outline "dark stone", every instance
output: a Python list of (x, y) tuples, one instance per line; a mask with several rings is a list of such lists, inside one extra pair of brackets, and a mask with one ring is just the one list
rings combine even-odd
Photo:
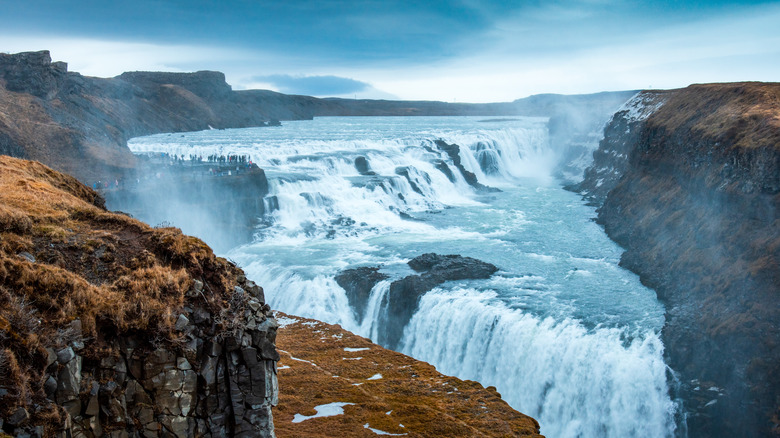
[(352, 308), (358, 317), (358, 321), (362, 321), (367, 303), (372, 289), (379, 282), (388, 278), (387, 275), (379, 272), (379, 267), (361, 267), (344, 270), (334, 277), (336, 281), (345, 291), (350, 304)]
[(17, 426), (22, 424), (30, 418), (28, 411), (20, 406), (10, 417), (7, 418), (6, 422), (10, 425)]
[(376, 172), (372, 171), (369, 164), (367, 160), (364, 156), (359, 156), (355, 158), (354, 163), (356, 170), (362, 175), (368, 176), (372, 176), (376, 175)]
[(469, 257), (465, 257), (458, 255), (440, 255), (432, 253), (427, 253), (408, 261), (409, 266), (422, 275), (411, 275), (391, 283), (387, 302), (383, 303), (387, 310), (384, 323), (385, 331), (380, 333), (379, 339), (381, 343), (391, 348), (397, 348), (405, 326), (409, 321), (416, 310), (421, 296), (432, 289), (446, 281), (470, 279), (486, 279), (498, 270), (497, 266)]
[(437, 160), (435, 163), (435, 167), (439, 170), (447, 177), (449, 181), (453, 183), (456, 182), (456, 179), (450, 168), (445, 161), (441, 160)]
[[(497, 192), (501, 190), (486, 186), (478, 182), (476, 175), (472, 172), (468, 171), (462, 164), (461, 158), (459, 154), (460, 150), (460, 146), (456, 144), (448, 144), (444, 141), (439, 139), (434, 141), (434, 143), (438, 149), (444, 152), (448, 155), (467, 183), (479, 191), (486, 192)], [(443, 169), (436, 166), (440, 170), (445, 171)]]
[(410, 175), (409, 167), (404, 166), (402, 167), (398, 167), (394, 170), (396, 174), (404, 177), (410, 185), (413, 191), (421, 195), (424, 195), (421, 189)]
[(51, 63), (50, 51), (39, 51), (37, 52), (26, 52), (15, 54), (0, 54), (0, 76), (5, 82), (5, 86), (8, 90), (21, 93), (28, 93), (43, 99), (51, 99), (58, 94), (66, 77), (67, 69), (63, 67), (65, 63)]

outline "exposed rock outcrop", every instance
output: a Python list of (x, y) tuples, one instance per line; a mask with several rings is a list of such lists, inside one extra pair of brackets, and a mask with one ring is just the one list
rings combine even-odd
[(381, 344), (396, 348), (401, 339), (404, 328), (411, 318), (417, 308), (420, 297), (437, 286), (447, 281), (471, 279), (486, 279), (498, 270), (496, 266), (473, 258), (456, 255), (440, 255), (432, 253), (426, 253), (409, 261), (408, 265), (414, 270), (421, 274), (408, 276), (391, 283), (387, 299), (387, 304), (386, 320), (381, 321), (385, 329), (380, 331), (379, 340)]
[[(139, 164), (136, 172), (119, 187), (104, 192), (107, 206), (111, 209), (126, 212), (143, 221), (155, 225), (165, 222), (174, 224), (188, 234), (199, 236), (208, 242), (215, 251), (222, 252), (251, 241), (264, 215), (272, 209), (273, 205), (266, 206), (265, 197), (268, 193), (268, 183), (264, 171), (255, 165), (223, 166), (211, 163), (192, 163), (179, 161), (175, 164), (164, 164), (139, 157)], [(219, 172), (225, 176), (218, 176), (208, 170), (225, 169)]]
[[(466, 170), (461, 161), (460, 152), (460, 146), (456, 144), (448, 144), (442, 140), (437, 140), (433, 142), (437, 148), (448, 155), (467, 183), (479, 191), (493, 192), (499, 190), (494, 188), (488, 187), (478, 182), (476, 175), (473, 172)], [(452, 181), (454, 181), (454, 177), (449, 169), (444, 174)]]
[(264, 298), (263, 290), (245, 277), (239, 268), (216, 256), (206, 244), (173, 228), (154, 229), (124, 215), (107, 212), (102, 206), (102, 197), (73, 178), (53, 171), (38, 163), (0, 156), (0, 382), (0, 427), (7, 435), (36, 437), (64, 436), (169, 436), (274, 436), (271, 408), (278, 402), (276, 331), (278, 325)]
[(378, 267), (360, 267), (344, 270), (335, 276), (335, 280), (345, 291), (348, 299), (352, 308), (358, 317), (358, 321), (362, 321), (371, 291), (377, 283), (388, 278), (388, 275), (380, 272)]
[(614, 117), (580, 189), (601, 205), (597, 217), (609, 235), (627, 249), (620, 264), (638, 273), (644, 283), (655, 289), (666, 306), (667, 320), (663, 333), (669, 363), (681, 378), (680, 394), (687, 405), (689, 437), (780, 435), (780, 309), (777, 305), (780, 275), (780, 84), (739, 83), (729, 84), (697, 85), (668, 92), (642, 92)]
[[(379, 318), (378, 342), (389, 348), (397, 348), (402, 336), (404, 328), (415, 312), (422, 295), (447, 281), (488, 278), (498, 270), (497, 266), (472, 258), (459, 255), (441, 255), (433, 253), (426, 253), (414, 258), (406, 264), (420, 275), (411, 275), (392, 281), (386, 294), (379, 305), (382, 309)], [(364, 315), (372, 289), (381, 281), (388, 279), (390, 275), (380, 272), (380, 267), (361, 267), (343, 270), (335, 278), (337, 282), (345, 291), (351, 307), (361, 321)]]

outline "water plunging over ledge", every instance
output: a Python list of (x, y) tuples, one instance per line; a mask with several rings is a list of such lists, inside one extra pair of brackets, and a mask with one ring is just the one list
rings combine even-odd
[[(540, 421), (542, 433), (552, 437), (673, 436), (675, 404), (670, 400), (660, 332), (663, 325), (663, 308), (652, 291), (642, 286), (635, 275), (617, 266), (622, 252), (591, 219), (596, 215), (576, 194), (563, 190), (553, 175), (564, 154), (548, 141), (546, 119), (522, 118), (498, 123), (468, 117), (372, 118), (328, 118), (286, 123), (284, 127), (156, 135), (130, 141), (133, 152), (166, 152), (179, 155), (247, 155), (265, 171), (269, 181), (268, 211), (254, 243), (232, 249), (227, 255), (244, 267), (250, 277), (265, 288), (267, 299), (274, 309), (339, 324), (358, 334), (378, 340), (390, 282), (413, 273), (405, 261), (424, 253), (459, 254), (492, 263), (501, 270), (487, 280), (450, 281), (423, 295), (398, 347), (402, 352), (433, 364), (442, 372), (496, 387), (510, 405)], [(345, 268), (378, 265), (390, 278), (375, 285), (364, 309), (355, 310), (333, 277)], [(456, 158), (435, 141), (461, 146)], [(482, 185), (499, 188), (500, 192), (485, 190), (468, 179), (470, 171)]]

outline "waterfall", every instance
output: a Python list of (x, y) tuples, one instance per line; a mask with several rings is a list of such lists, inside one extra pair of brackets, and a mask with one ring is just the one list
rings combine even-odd
[(540, 421), (544, 435), (559, 437), (657, 437), (672, 436), (675, 407), (667, 395), (666, 367), (662, 359), (663, 346), (656, 333), (651, 331), (631, 336), (623, 330), (612, 328), (585, 329), (579, 322), (569, 319), (559, 321), (549, 318), (542, 319), (518, 310), (508, 309), (493, 293), (471, 289), (457, 289), (452, 291), (435, 290), (423, 296), (418, 310), (406, 328), (401, 352), (434, 364), (440, 372), (494, 386), (510, 404)]
[[(621, 250), (590, 220), (595, 213), (577, 195), (564, 191), (552, 177), (564, 157), (550, 143), (545, 119), (521, 119), (507, 123), (481, 123), (477, 118), (419, 117), (413, 118), (329, 118), (287, 123), (281, 128), (223, 130), (136, 139), (130, 144), (133, 151), (207, 156), (215, 153), (249, 155), (266, 173), (269, 184), (266, 213), (255, 242), (232, 250), (229, 254), (265, 292), (267, 301), (275, 309), (336, 324), (375, 341), (381, 338), (391, 282), (414, 273), (405, 263), (422, 252), (456, 253), (493, 263), (502, 269), (489, 280), (448, 282), (422, 296), (402, 340), (402, 352), (435, 365), (441, 372), (495, 386), (511, 406), (540, 420), (542, 433), (556, 437), (664, 437), (673, 435), (676, 404), (670, 401), (660, 333), (664, 313), (653, 292), (643, 287), (636, 276), (618, 266)], [(334, 278), (341, 270), (360, 266), (377, 267), (389, 277), (377, 283), (366, 298), (362, 321)], [(459, 145), (459, 165), (436, 141)], [(469, 183), (474, 176), (483, 185), (502, 189), (497, 193)]]

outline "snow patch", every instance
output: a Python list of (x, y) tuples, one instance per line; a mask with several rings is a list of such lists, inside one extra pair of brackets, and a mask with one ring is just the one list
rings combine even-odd
[(366, 379), (367, 380), (378, 380), (383, 378), (382, 374), (378, 373)]
[(651, 93), (646, 93), (640, 92), (635, 95), (620, 107), (616, 113), (617, 114), (625, 111), (627, 113), (623, 116), (629, 123), (645, 120), (662, 106), (666, 101), (666, 97)]
[(365, 429), (368, 429), (378, 435), (395, 436), (403, 436), (408, 435), (408, 433), (396, 434), (391, 433), (376, 429), (370, 427), (369, 423), (366, 423), (364, 426)]
[(338, 402), (331, 403), (317, 406), (314, 407), (316, 414), (311, 416), (305, 416), (301, 414), (296, 413), (292, 422), (297, 423), (314, 418), (323, 417), (335, 416), (344, 414), (344, 410), (343, 407), (349, 405), (354, 405), (354, 403)]
[(354, 352), (370, 350), (371, 349), (366, 347), (360, 348), (356, 348), (346, 347), (345, 346), (344, 351), (349, 352)]
[(299, 319), (288, 317), (281, 316), (276, 318), (277, 322), (278, 323), (280, 328), (282, 328), (298, 322), (300, 321)]

